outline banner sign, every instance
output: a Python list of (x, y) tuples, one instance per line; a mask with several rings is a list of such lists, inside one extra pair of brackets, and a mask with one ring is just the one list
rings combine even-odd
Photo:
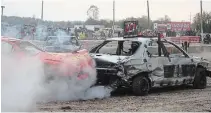
[(169, 23), (171, 27), (171, 31), (190, 31), (191, 29), (191, 23), (189, 22), (171, 22)]
[(173, 32), (173, 31), (177, 32), (184, 31), (190, 31), (191, 29), (191, 23), (189, 22), (170, 22), (166, 24), (162, 24), (154, 23), (154, 30), (159, 31), (165, 32), (165, 31), (169, 30)]
[(124, 24), (124, 36), (125, 38), (128, 37), (126, 38), (132, 37), (130, 38), (138, 36), (138, 21), (125, 21)]

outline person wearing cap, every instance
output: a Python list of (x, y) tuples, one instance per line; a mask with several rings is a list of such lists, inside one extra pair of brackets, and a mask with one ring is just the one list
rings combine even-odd
[(137, 42), (132, 42), (131, 47), (131, 48), (128, 53), (131, 55), (133, 55), (135, 53), (139, 46), (139, 43)]

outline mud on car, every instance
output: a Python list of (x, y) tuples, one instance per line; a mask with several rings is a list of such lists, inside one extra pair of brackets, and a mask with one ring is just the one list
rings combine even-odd
[(91, 53), (96, 62), (97, 76), (97, 85), (108, 85), (114, 88), (127, 87), (131, 88), (135, 95), (147, 95), (150, 89), (154, 87), (158, 87), (173, 86), (187, 84), (187, 85), (191, 84), (195, 88), (201, 89), (206, 88), (207, 82), (207, 76), (211, 77), (210, 76), (210, 72), (208, 69), (209, 62), (202, 58), (191, 56), (177, 45), (171, 42), (164, 39), (160, 40), (157, 38), (145, 38), (141, 37), (131, 38), (125, 38), (121, 37), (117, 38), (113, 38), (105, 40), (104, 42), (91, 49), (90, 53)]

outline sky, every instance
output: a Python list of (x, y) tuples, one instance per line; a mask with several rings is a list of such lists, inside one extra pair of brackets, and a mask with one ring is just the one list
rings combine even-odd
[[(90, 5), (96, 5), (99, 9), (99, 19), (113, 19), (113, 0), (44, 0), (44, 20), (61, 21), (84, 21), (88, 18), (87, 13), (88, 8), (89, 10)], [(200, 0), (149, 0), (150, 13), (150, 17), (153, 21), (159, 18), (164, 17), (164, 15), (168, 15), (172, 21), (188, 21), (193, 20), (194, 15), (200, 11)], [(35, 16), (37, 18), (41, 18), (41, 0), (1, 0), (1, 5), (5, 5), (4, 15), (9, 16), (31, 17)], [(115, 20), (123, 19), (129, 17), (140, 17), (147, 14), (147, 0), (115, 0)], [(211, 12), (211, 0), (203, 0), (203, 10)]]

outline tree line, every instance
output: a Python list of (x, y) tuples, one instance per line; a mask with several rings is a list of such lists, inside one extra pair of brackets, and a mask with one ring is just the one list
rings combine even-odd
[[(211, 12), (203, 12), (202, 15), (203, 30), (204, 33), (211, 33)], [(201, 20), (200, 22), (201, 18), (200, 13), (197, 13), (194, 17), (193, 23), (192, 26), (193, 29), (198, 32), (201, 32)]]
[[(45, 21), (47, 20), (43, 21), (42, 20), (31, 17), (25, 17), (7, 16), (2, 16), (2, 18), (1, 22), (5, 22), (12, 25), (21, 25), (25, 24), (28, 25), (32, 25), (36, 26), (37, 24), (41, 24), (50, 27), (59, 27), (61, 28), (74, 27), (74, 25), (103, 25), (106, 27), (112, 28), (113, 22), (112, 20), (98, 19), (96, 19), (92, 17), (89, 17), (86, 21)], [(148, 29), (148, 20), (147, 16), (143, 16), (137, 18), (131, 17), (124, 19), (116, 21), (115, 24), (116, 25), (123, 27), (123, 22), (126, 20), (137, 20), (139, 23), (140, 30)], [(203, 29), (204, 33), (211, 33), (211, 12), (203, 12), (202, 18), (203, 22)], [(194, 30), (196, 32), (200, 32), (200, 15), (198, 12), (194, 17), (192, 24), (192, 30)], [(171, 18), (167, 15), (166, 15), (163, 17), (153, 21), (150, 18), (150, 29), (154, 28), (153, 27), (153, 23), (166, 23), (171, 21)]]

